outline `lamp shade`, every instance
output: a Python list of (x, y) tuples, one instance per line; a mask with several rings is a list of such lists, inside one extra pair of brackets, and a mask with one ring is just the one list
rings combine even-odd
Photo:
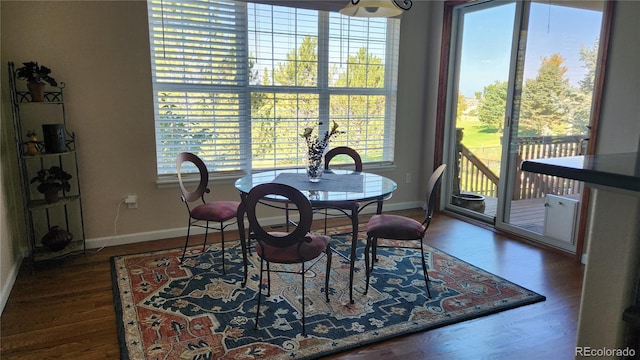
[(349, 16), (362, 17), (393, 17), (402, 14), (403, 10), (397, 6), (395, 4), (392, 0), (361, 0), (356, 4), (350, 3), (342, 9), (340, 11), (341, 14)]

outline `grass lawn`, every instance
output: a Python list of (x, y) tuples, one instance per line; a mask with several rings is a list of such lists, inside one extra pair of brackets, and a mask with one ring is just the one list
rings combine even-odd
[(456, 128), (464, 128), (464, 133), (462, 143), (474, 153), (479, 158), (484, 161), (500, 161), (501, 153), (501, 134), (499, 134), (494, 130), (487, 129), (482, 123), (478, 121), (476, 117), (463, 116), (462, 121), (458, 120)]

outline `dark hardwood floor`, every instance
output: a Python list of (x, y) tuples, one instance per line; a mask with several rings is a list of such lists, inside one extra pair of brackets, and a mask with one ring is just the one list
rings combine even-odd
[[(509, 238), (491, 231), (438, 213), (434, 219), (428, 235), (430, 244), (465, 261), (546, 296), (546, 301), (421, 333), (402, 337), (329, 357), (331, 359), (519, 359), (573, 359), (584, 266), (577, 263), (572, 257)], [(120, 359), (109, 262), (110, 256), (183, 246), (184, 238), (163, 240), (104, 248), (99, 252), (90, 249), (86, 255), (73, 256), (33, 271), (25, 261), (1, 317), (0, 340), (0, 359)], [(411, 209), (400, 214), (421, 218), (423, 212)], [(341, 225), (339, 220), (331, 225)]]

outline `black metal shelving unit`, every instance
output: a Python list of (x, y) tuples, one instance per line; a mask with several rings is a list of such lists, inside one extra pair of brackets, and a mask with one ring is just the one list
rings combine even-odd
[[(26, 223), (30, 257), (33, 262), (37, 262), (62, 258), (71, 254), (86, 253), (86, 247), (78, 160), (76, 148), (76, 135), (68, 131), (66, 118), (63, 89), (65, 83), (61, 83), (52, 91), (46, 91), (43, 102), (33, 102), (29, 91), (19, 91), (16, 81), (16, 70), (13, 62), (8, 63), (10, 93), (14, 127), (16, 148), (20, 170), (20, 177)], [(62, 190), (62, 196), (56, 202), (47, 202), (37, 190), (35, 184), (31, 184), (31, 180), (39, 170), (57, 165), (72, 176), (70, 191)], [(34, 143), (26, 137), (27, 131), (39, 131), (42, 137), (42, 125), (52, 123), (63, 124), (65, 148), (62, 152), (48, 152), (42, 141)], [(72, 241), (64, 249), (55, 251), (43, 245), (40, 239), (55, 225), (74, 235)], [(30, 145), (40, 149), (36, 154), (30, 153), (28, 149)]]

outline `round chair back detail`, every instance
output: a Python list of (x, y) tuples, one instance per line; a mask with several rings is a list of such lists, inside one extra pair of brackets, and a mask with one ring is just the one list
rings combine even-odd
[[(186, 152), (181, 152), (177, 158), (177, 175), (180, 188), (184, 199), (189, 202), (195, 201), (201, 198), (205, 192), (208, 192), (208, 180), (209, 174), (205, 164), (199, 157), (192, 153)], [(182, 172), (181, 170), (185, 162), (191, 162), (198, 168), (200, 175), (200, 181), (197, 187), (194, 191), (189, 191), (185, 186), (182, 179)]]
[(363, 168), (361, 157), (355, 149), (345, 146), (339, 146), (341, 147), (336, 147), (329, 150), (325, 155), (325, 170), (329, 170), (329, 164), (332, 159), (338, 155), (346, 155), (352, 158), (354, 163), (355, 171), (362, 172)]
[[(311, 205), (307, 197), (302, 194), (299, 190), (288, 185), (276, 183), (266, 183), (255, 186), (247, 195), (244, 201), (246, 214), (256, 238), (266, 243), (270, 246), (285, 248), (294, 245), (307, 235), (311, 228), (313, 217)], [(294, 230), (284, 236), (274, 236), (260, 225), (260, 220), (256, 213), (256, 206), (263, 198), (274, 195), (279, 196), (285, 199), (287, 203), (292, 204), (299, 211), (299, 217), (297, 225)], [(282, 233), (277, 234), (282, 235)]]

